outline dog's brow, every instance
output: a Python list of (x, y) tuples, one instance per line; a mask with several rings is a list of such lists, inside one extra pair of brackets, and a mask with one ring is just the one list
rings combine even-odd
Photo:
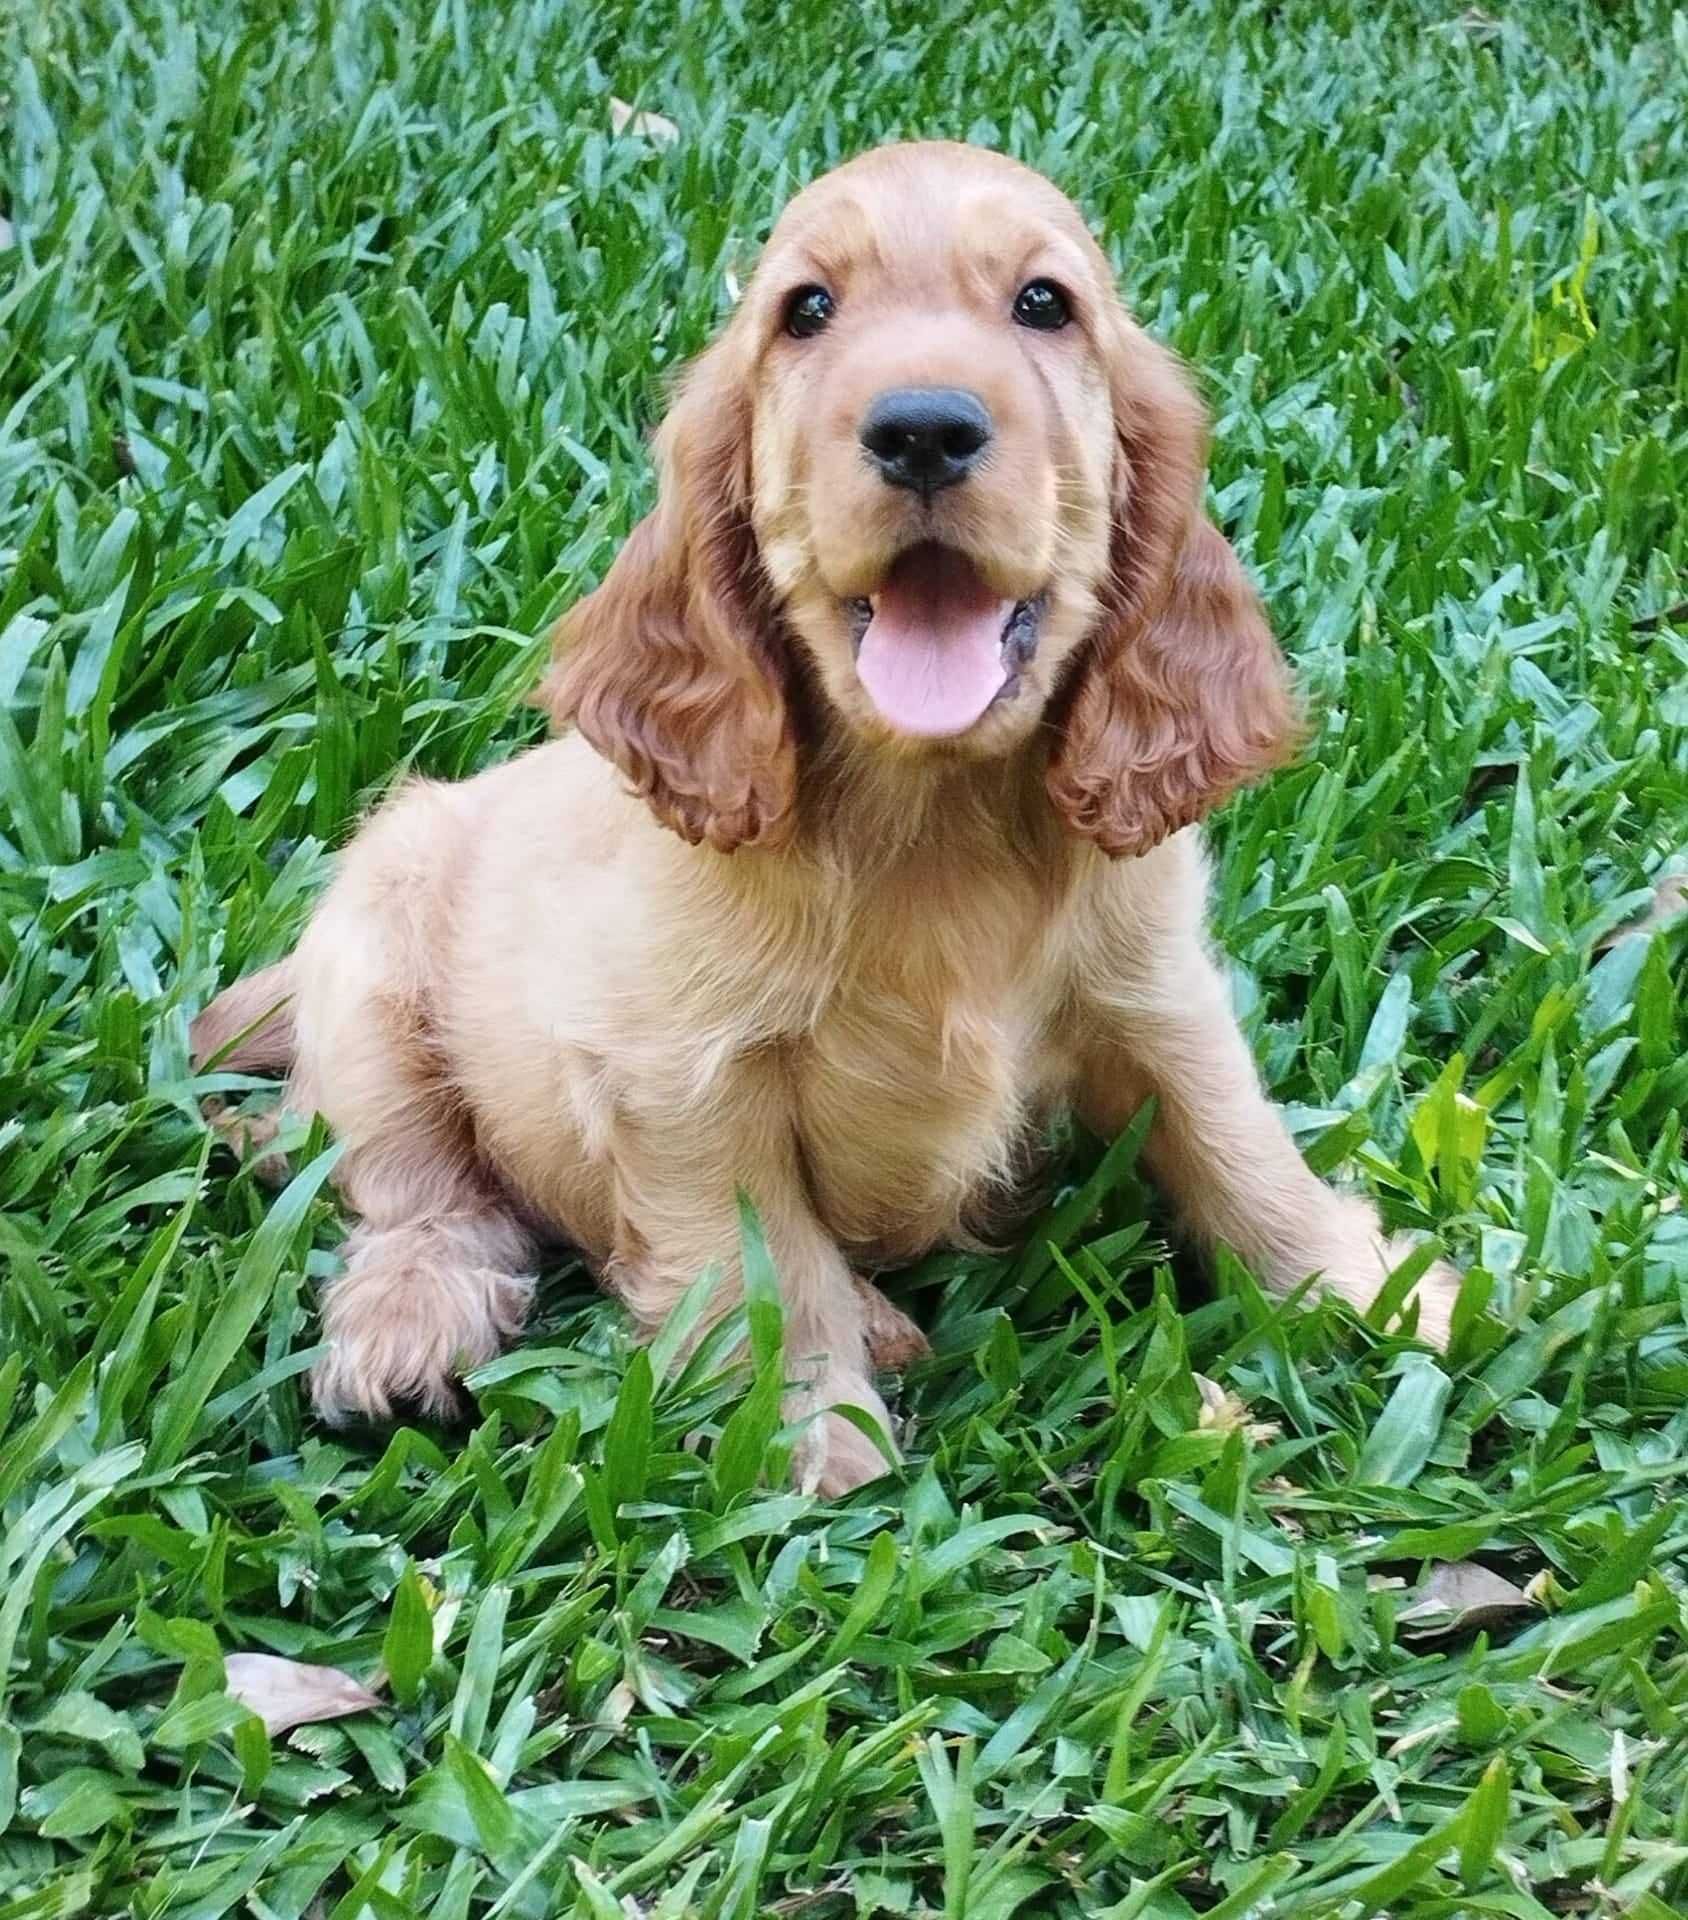
[(1045, 229), (1029, 241), (1017, 258), (1014, 276), (1017, 283), (1032, 275), (1037, 268), (1058, 275), (1076, 291), (1088, 286), (1090, 277), (1082, 254), (1063, 234)]
[(1062, 273), (1070, 274), (1081, 266), (1081, 255), (1057, 226), (1029, 211), (1020, 197), (995, 191), (970, 194), (955, 210), (956, 237), (973, 267), (1003, 280), (1017, 272), (1022, 275), (1030, 262), (1053, 255), (1060, 260)]
[(843, 281), (854, 267), (882, 262), (882, 250), (879, 235), (869, 211), (853, 199), (840, 196), (792, 237), (792, 262), (812, 266), (816, 277), (832, 284)]

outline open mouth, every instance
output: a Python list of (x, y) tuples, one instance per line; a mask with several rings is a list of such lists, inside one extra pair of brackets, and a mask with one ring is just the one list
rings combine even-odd
[(1012, 696), (1035, 649), (1043, 597), (1012, 601), (993, 594), (968, 556), (937, 543), (923, 541), (899, 554), (878, 593), (848, 602), (855, 623), (857, 675), (880, 717), (903, 735), (936, 738), (964, 733), (996, 702)]

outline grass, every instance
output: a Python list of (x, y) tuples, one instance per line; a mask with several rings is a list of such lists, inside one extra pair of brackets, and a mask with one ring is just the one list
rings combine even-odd
[[(19, 0), (0, 27), (0, 881), (0, 1920), (61, 1914), (325, 1916), (1104, 1916), (1124, 1920), (1678, 1914), (1688, 1907), (1688, 1290), (1682, 919), (1664, 912), (1688, 855), (1688, 133), (1688, 30), (1661, 5), (1164, 4), (1044, 0), (607, 6), (489, 0)], [(667, 370), (706, 338), (776, 205), (797, 183), (870, 140), (919, 131), (1002, 143), (1056, 175), (1094, 215), (1142, 317), (1201, 367), (1217, 417), (1214, 506), (1256, 570), (1321, 718), (1313, 751), (1220, 822), (1219, 921), (1264, 1070), (1319, 1167), (1373, 1185), (1397, 1224), (1432, 1228), (1472, 1275), (1446, 1363), (1324, 1304), (1284, 1311), (1232, 1266), (1216, 1282), (1174, 1258), (1130, 1155), (1075, 1142), (1059, 1204), (1004, 1258), (938, 1257), (899, 1285), (937, 1351), (907, 1382), (908, 1473), (833, 1509), (787, 1492), (757, 1401), (721, 1356), (640, 1358), (576, 1268), (547, 1274), (531, 1338), (477, 1376), (471, 1429), (335, 1436), (312, 1425), (300, 1387), (339, 1227), (319, 1136), (278, 1203), (208, 1144), (185, 1051), (188, 1019), (222, 980), (285, 949), (366, 797), (408, 765), (453, 776), (514, 750), (538, 725), (522, 704), (551, 614), (593, 581), (650, 497), (643, 443)], [(256, 1651), (385, 1676), (382, 1708), (272, 1737), (228, 1691), (227, 1656)], [(611, 94), (671, 117), (677, 143), (610, 134)], [(1504, 1583), (1469, 1612), (1474, 1566)]]

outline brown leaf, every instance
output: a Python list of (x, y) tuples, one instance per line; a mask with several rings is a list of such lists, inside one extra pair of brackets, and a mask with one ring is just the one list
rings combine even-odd
[(1192, 1373), (1202, 1405), (1198, 1417), (1198, 1427), (1226, 1434), (1241, 1428), (1252, 1442), (1265, 1443), (1278, 1437), (1281, 1430), (1277, 1423), (1254, 1421), (1250, 1404), (1218, 1383), (1199, 1373)]
[(1646, 912), (1634, 920), (1614, 929), (1597, 943), (1597, 950), (1604, 951), (1631, 937), (1650, 934), (1659, 927), (1671, 922), (1688, 910), (1688, 873), (1671, 873), (1661, 879), (1655, 888), (1652, 902)]
[(381, 1705), (377, 1696), (341, 1669), (262, 1654), (236, 1654), (225, 1657), (226, 1692), (259, 1715), (271, 1736), (301, 1724), (336, 1719)]
[(598, 1724), (619, 1728), (623, 1726), (637, 1703), (637, 1696), (634, 1690), (624, 1679), (613, 1686), (599, 1711)]
[(659, 147), (671, 146), (679, 139), (680, 129), (673, 121), (653, 111), (636, 109), (626, 102), (611, 95), (609, 105), (612, 130), (617, 136), (628, 132), (635, 137), (644, 138)]
[(1437, 1634), (1496, 1624), (1533, 1605), (1526, 1593), (1504, 1577), (1480, 1565), (1463, 1561), (1435, 1566), (1413, 1602), (1397, 1616), (1398, 1622), (1408, 1633)]

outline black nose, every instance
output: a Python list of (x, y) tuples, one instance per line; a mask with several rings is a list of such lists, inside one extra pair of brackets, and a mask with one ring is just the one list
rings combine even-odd
[(954, 388), (922, 387), (887, 390), (872, 402), (860, 426), (859, 439), (889, 484), (929, 494), (965, 479), (992, 437), (993, 422), (982, 401), (971, 392)]

